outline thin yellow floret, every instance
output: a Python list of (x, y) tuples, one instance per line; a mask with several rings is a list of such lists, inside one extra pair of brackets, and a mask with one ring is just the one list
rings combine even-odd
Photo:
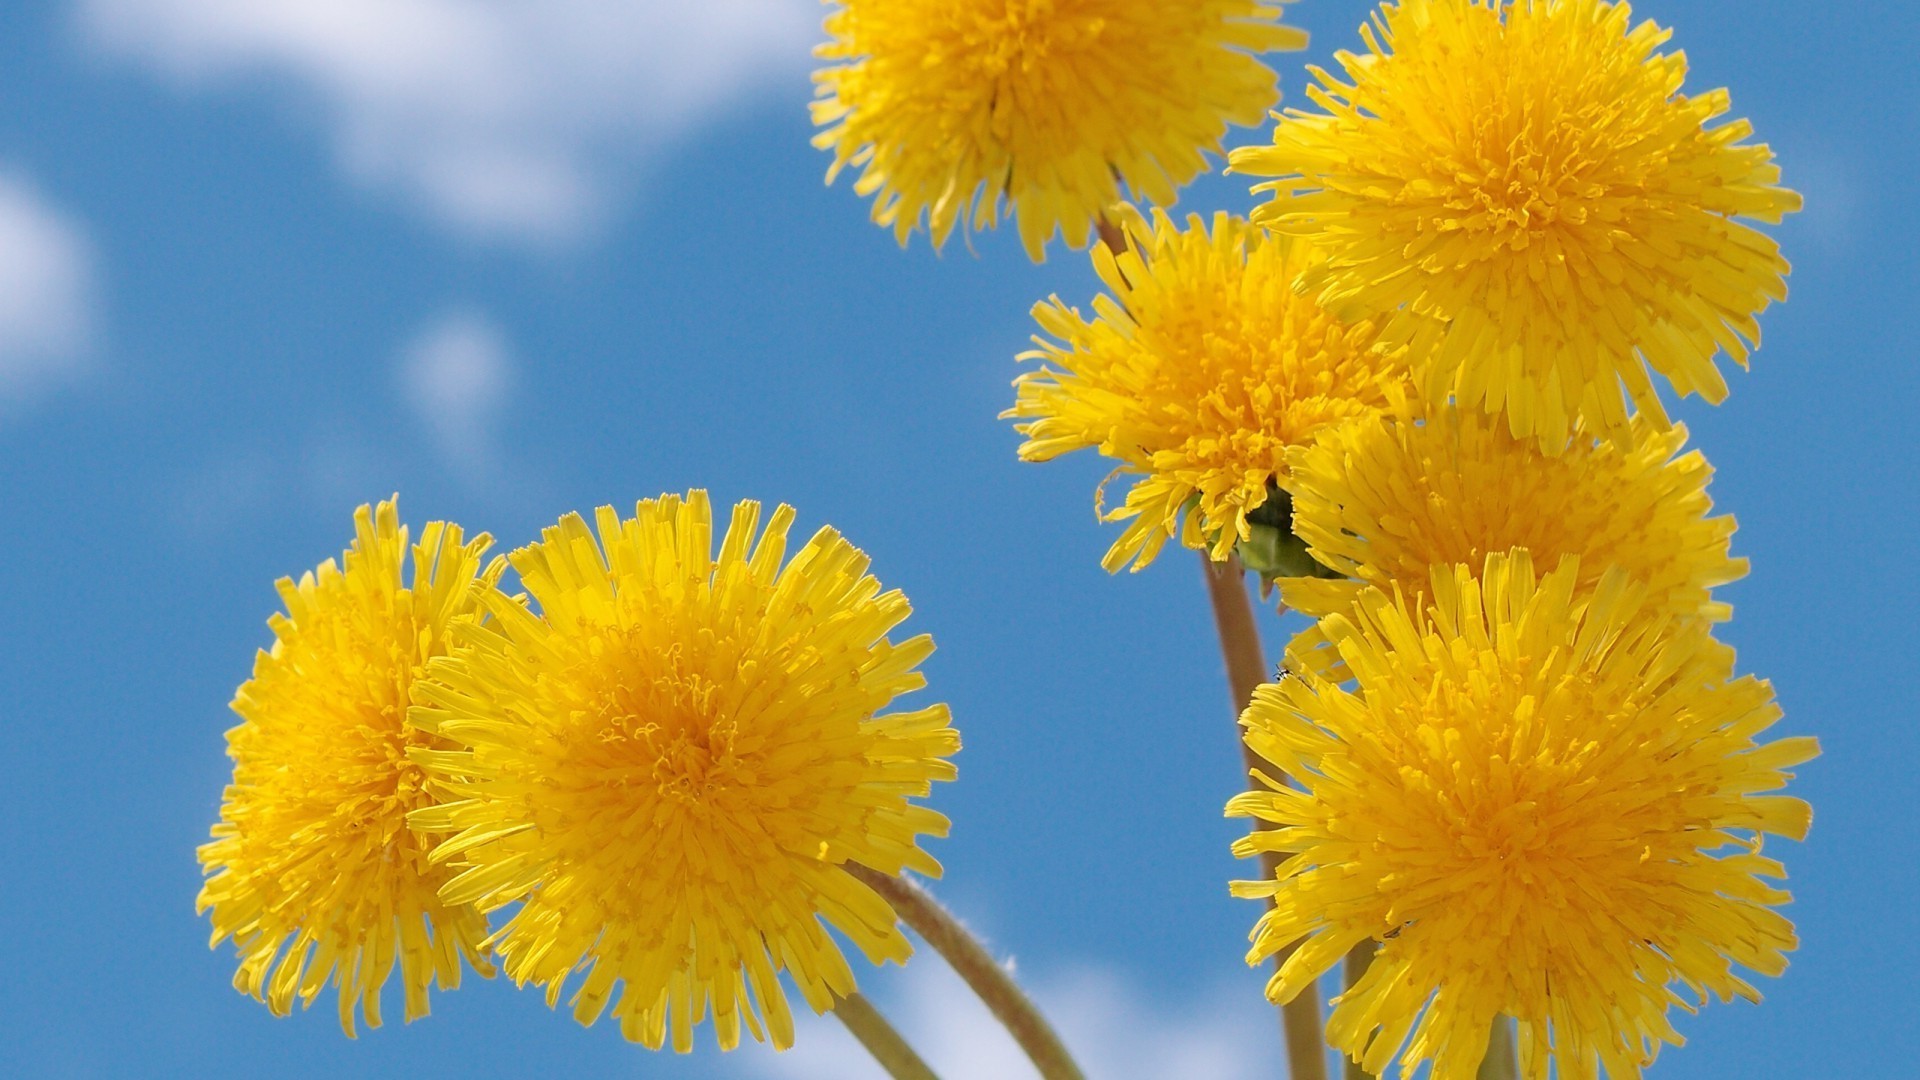
[(1531, 1080), (1639, 1077), (1663, 1043), (1680, 1043), (1668, 1010), (1758, 994), (1741, 971), (1778, 976), (1797, 940), (1791, 923), (1776, 911), (1790, 896), (1767, 882), (1784, 877), (1783, 865), (1760, 853), (1764, 834), (1802, 839), (1811, 820), (1805, 801), (1775, 793), (1819, 748), (1811, 737), (1757, 741), (1781, 717), (1768, 683), (1732, 675), (1733, 656), (1698, 618), (1677, 622), (1645, 605), (1645, 589), (1616, 570), (1587, 590), (1577, 559), (1537, 579), (1529, 557), (1519, 553), (1434, 573), (1430, 599), (1369, 590), (1351, 615), (1330, 616), (1325, 628), (1357, 684), (1351, 690), (1306, 669), (1260, 689), (1242, 719), (1249, 746), (1297, 782), (1234, 798), (1228, 811), (1270, 825), (1236, 844), (1237, 854), (1283, 853), (1274, 880), (1235, 883), (1235, 894), (1273, 900), (1255, 928), (1250, 963), (1298, 945), (1267, 986), (1274, 1001), (1292, 1000), (1361, 942), (1380, 942), (1374, 963), (1334, 1004), (1327, 1039), (1377, 1076), (1397, 1061), (1407, 1074), (1430, 1061), (1434, 1080), (1473, 1078), (1498, 1015), (1517, 1019), (1522, 1073)]
[(1331, 430), (1289, 457), (1294, 530), (1318, 562), (1344, 575), (1344, 580), (1296, 578), (1279, 581), (1283, 602), (1315, 618), (1347, 610), (1363, 588), (1424, 590), (1436, 568), (1482, 565), (1488, 555), (1523, 547), (1542, 565), (1554, 565), (1564, 556), (1579, 556), (1584, 588), (1594, 586), (1607, 569), (1618, 568), (1648, 588), (1647, 606), (1665, 615), (1725, 621), (1732, 609), (1713, 598), (1713, 589), (1746, 576), (1748, 561), (1729, 554), (1736, 523), (1731, 516), (1713, 517), (1708, 485), (1713, 470), (1699, 450), (1681, 454), (1688, 433), (1682, 425), (1660, 432), (1642, 419), (1631, 447), (1582, 435), (1554, 454), (1474, 410), (1448, 406), (1420, 420), (1384, 416), (1364, 418)]
[(1149, 222), (1137, 214), (1126, 215), (1129, 246), (1117, 256), (1101, 246), (1092, 259), (1110, 294), (1095, 298), (1091, 320), (1056, 297), (1035, 307), (1034, 316), (1048, 337), (1034, 337), (1039, 349), (1020, 357), (1043, 365), (1016, 380), (1016, 405), (1005, 414), (1026, 438), (1020, 458), (1041, 462), (1078, 449), (1096, 448), (1134, 480), (1122, 505), (1100, 513), (1103, 520), (1128, 522), (1102, 563), (1110, 571), (1149, 564), (1171, 538), (1223, 560), (1249, 533), (1247, 515), (1263, 505), (1287, 474), (1286, 453), (1332, 423), (1386, 409), (1404, 400), (1407, 374), (1399, 354), (1379, 347), (1372, 322), (1344, 323), (1291, 285), (1318, 257), (1309, 245), (1284, 237), (1269, 237), (1240, 219), (1216, 213), (1210, 230), (1194, 215), (1182, 230), (1162, 211)]
[(379, 1027), (381, 989), (397, 963), (405, 992), (406, 1020), (427, 1014), (429, 984), (457, 988), (462, 960), (486, 977), (493, 971), (484, 955), (485, 919), (472, 905), (438, 897), (451, 872), (428, 861), (428, 845), (406, 825), (407, 813), (433, 804), (424, 774), (408, 753), (446, 745), (407, 722), (410, 691), (427, 661), (448, 651), (450, 625), (477, 612), (476, 598), (504, 568), (481, 569), (488, 536), (465, 540), (460, 527), (432, 521), (422, 531), (408, 568), (408, 534), (391, 499), (355, 514), (356, 539), (339, 566), (331, 559), (300, 579), (277, 582), (287, 612), (269, 620), (276, 641), (256, 658), (253, 676), (239, 688), (232, 705), (244, 721), (226, 734), (235, 770), (210, 841), (198, 851), (208, 878), (196, 906), (212, 913), (213, 945), (231, 936), (241, 955), (234, 985), (284, 1016), (297, 998), (305, 1006), (332, 980), (338, 989), (340, 1023), (352, 1037), (358, 1010), (370, 1027)]
[(539, 614), (499, 592), (487, 600), (494, 624), (469, 623), (460, 650), (433, 665), (413, 720), (464, 748), (419, 755), (445, 791), (445, 804), (416, 815), (414, 824), (445, 836), (432, 858), (461, 868), (442, 896), (489, 910), (520, 904), (490, 940), (515, 982), (539, 984), (556, 1007), (573, 979), (573, 1015), (588, 1024), (610, 1008), (627, 1039), (689, 1051), (694, 1027), (711, 1012), (721, 1047), (737, 1046), (742, 1027), (782, 1048), (791, 1044), (794, 1024), (778, 974), (785, 969), (816, 1013), (854, 990), (854, 976), (828, 928), (841, 933), (874, 962), (904, 962), (911, 950), (888, 903), (844, 869), (850, 861), (883, 873), (939, 875), (940, 865), (917, 844), (921, 835), (945, 836), (947, 819), (912, 801), (952, 776), (959, 742), (944, 704), (885, 714), (893, 699), (925, 686), (917, 667), (934, 649), (925, 635), (894, 643), (888, 636), (910, 613), (908, 601), (867, 574), (868, 558), (829, 528), (785, 561), (793, 510), (779, 506), (762, 532), (759, 504), (738, 503), (716, 557), (707, 494), (642, 501), (631, 519), (602, 507), (593, 528), (573, 514), (509, 557)]
[(1235, 150), (1233, 170), (1278, 179), (1255, 188), (1275, 195), (1254, 220), (1314, 240), (1329, 257), (1302, 285), (1344, 313), (1385, 318), (1387, 340), (1412, 344), (1430, 402), (1458, 399), (1505, 415), (1511, 431), (1563, 447), (1578, 420), (1612, 437), (1628, 437), (1627, 398), (1663, 427), (1666, 416), (1646, 368), (1660, 372), (1677, 391), (1719, 403), (1728, 390), (1714, 357), (1722, 351), (1744, 366), (1760, 338), (1757, 314), (1786, 295), (1787, 264), (1774, 241), (1737, 219), (1776, 223), (1800, 206), (1799, 196), (1783, 188), (1768, 146), (1743, 143), (1753, 130), (1745, 119), (1717, 123), (1731, 108), (1726, 90), (1684, 95), (1685, 55), (1659, 52), (1671, 34), (1650, 21), (1632, 24), (1629, 6), (1594, 0), (1400, 0), (1363, 28), (1367, 52), (1339, 55), (1341, 75), (1317, 69), (1308, 96), (1321, 111), (1287, 110), (1270, 146)]
[(831, 65), (816, 72), (815, 145), (835, 154), (828, 181), (849, 165), (860, 169), (855, 192), (874, 196), (872, 219), (893, 230), (901, 243), (924, 224), (939, 247), (957, 225), (992, 228), (1009, 205), (1028, 253), (1037, 262), (1057, 229), (1074, 248), (1086, 246), (1099, 216), (1127, 190), (1158, 205), (1172, 204), (1179, 187), (1207, 169), (1206, 152), (1220, 153), (1228, 124), (1256, 126), (1278, 99), (1277, 77), (1257, 55), (1306, 45), (1305, 33), (1280, 24), (1281, 3), (1233, 0), (827, 0), (836, 5), (825, 23), (830, 39), (815, 52)]

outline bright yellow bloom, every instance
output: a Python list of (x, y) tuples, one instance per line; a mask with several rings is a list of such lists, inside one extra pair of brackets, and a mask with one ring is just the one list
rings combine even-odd
[(887, 903), (843, 868), (850, 861), (887, 874), (941, 872), (916, 838), (946, 833), (947, 819), (912, 800), (953, 775), (959, 742), (944, 704), (882, 715), (894, 698), (925, 686), (917, 667), (934, 649), (925, 635), (895, 644), (886, 636), (910, 614), (906, 598), (867, 575), (868, 558), (829, 528), (821, 530), (783, 567), (793, 510), (781, 505), (758, 540), (759, 504), (739, 503), (715, 559), (707, 494), (642, 501), (630, 520), (602, 507), (595, 534), (574, 514), (509, 558), (544, 618), (502, 594), (491, 598), (492, 626), (477, 625), (455, 656), (434, 663), (413, 722), (462, 744), (464, 751), (419, 755), (446, 788), (446, 803), (414, 816), (415, 825), (449, 835), (432, 857), (464, 867), (442, 896), (490, 910), (522, 902), (491, 940), (511, 977), (541, 985), (555, 1007), (570, 976), (582, 975), (572, 998), (576, 1019), (591, 1024), (610, 1004), (625, 1036), (658, 1049), (670, 1030), (676, 1050), (691, 1049), (692, 1029), (711, 1009), (722, 1048), (738, 1045), (742, 1021), (754, 1036), (789, 1046), (794, 1026), (777, 973), (788, 969), (812, 1009), (823, 1012), (855, 985), (829, 924), (875, 962), (904, 962), (911, 950)]
[(1250, 963), (1300, 943), (1267, 986), (1274, 1001), (1291, 1000), (1360, 942), (1381, 941), (1376, 959), (1357, 985), (1337, 999), (1327, 1027), (1328, 1041), (1378, 1075), (1398, 1057), (1406, 1073), (1431, 1060), (1433, 1080), (1473, 1078), (1498, 1014), (1518, 1019), (1523, 1075), (1545, 1080), (1551, 1062), (1563, 1080), (1638, 1077), (1662, 1044), (1681, 1042), (1668, 1020), (1669, 1006), (1760, 996), (1735, 968), (1778, 976), (1797, 941), (1791, 923), (1772, 909), (1790, 898), (1765, 880), (1784, 877), (1784, 867), (1760, 853), (1763, 834), (1803, 838), (1811, 811), (1801, 799), (1771, 794), (1819, 750), (1814, 738), (1755, 741), (1780, 715), (1768, 683), (1732, 675), (1733, 656), (1698, 618), (1676, 622), (1645, 606), (1645, 589), (1616, 570), (1587, 592), (1574, 558), (1537, 580), (1529, 557), (1491, 555), (1480, 574), (1464, 566), (1434, 572), (1430, 604), (1371, 589), (1351, 614), (1326, 619), (1327, 631), (1358, 684), (1354, 691), (1305, 670), (1259, 690), (1242, 720), (1250, 747), (1300, 783), (1237, 796), (1227, 812), (1271, 823), (1237, 844), (1237, 854), (1285, 853), (1274, 880), (1235, 883), (1236, 895), (1273, 899), (1255, 929)]
[(453, 875), (428, 861), (428, 845), (406, 826), (406, 814), (432, 803), (422, 770), (407, 757), (410, 750), (444, 745), (407, 722), (410, 689), (429, 658), (446, 653), (452, 621), (476, 611), (476, 598), (503, 571), (503, 563), (481, 570), (488, 536), (465, 540), (460, 527), (432, 521), (412, 550), (411, 585), (407, 575), (408, 531), (399, 525), (395, 500), (355, 514), (356, 540), (343, 556), (344, 571), (330, 559), (298, 581), (277, 582), (287, 613), (268, 620), (276, 642), (256, 658), (253, 677), (239, 688), (232, 706), (244, 721), (226, 734), (235, 772), (210, 842), (197, 853), (208, 877), (198, 898), (198, 910), (212, 909), (213, 944), (232, 936), (242, 959), (234, 985), (285, 1016), (296, 997), (308, 1005), (331, 979), (338, 987), (340, 1022), (352, 1037), (357, 1007), (370, 1027), (380, 1026), (380, 991), (397, 961), (405, 989), (405, 1016), (408, 1021), (428, 1013), (428, 984), (458, 987), (461, 957), (484, 976), (493, 973), (481, 950), (486, 921), (471, 905), (442, 901), (435, 893)]
[(1321, 70), (1308, 95), (1324, 112), (1287, 111), (1270, 146), (1234, 151), (1234, 170), (1281, 178), (1256, 189), (1277, 194), (1254, 220), (1316, 241), (1330, 258), (1302, 283), (1345, 314), (1390, 318), (1382, 333), (1396, 343), (1414, 341), (1430, 402), (1454, 397), (1506, 415), (1512, 432), (1564, 446), (1577, 418), (1615, 438), (1628, 434), (1622, 383), (1636, 405), (1664, 425), (1665, 415), (1646, 369), (1649, 364), (1682, 392), (1721, 402), (1728, 389), (1714, 358), (1723, 349), (1743, 366), (1760, 336), (1756, 314), (1784, 295), (1787, 264), (1773, 241), (1735, 218), (1774, 222), (1800, 206), (1800, 196), (1776, 186), (1780, 176), (1767, 146), (1741, 143), (1753, 130), (1744, 119), (1710, 126), (1731, 107), (1725, 90), (1684, 96), (1685, 56), (1657, 52), (1671, 35), (1651, 22), (1632, 25), (1628, 5), (1591, 0), (1400, 0), (1363, 29), (1368, 53), (1340, 56), (1345, 79)]
[(1729, 516), (1712, 517), (1707, 485), (1713, 471), (1699, 451), (1679, 455), (1688, 433), (1678, 426), (1661, 433), (1639, 420), (1640, 436), (1630, 448), (1581, 437), (1555, 455), (1543, 451), (1536, 439), (1517, 439), (1501, 424), (1474, 411), (1445, 407), (1419, 423), (1377, 416), (1343, 425), (1289, 456), (1294, 530), (1317, 560), (1350, 580), (1282, 579), (1283, 602), (1313, 617), (1346, 611), (1364, 586), (1421, 591), (1436, 567), (1481, 566), (1488, 555), (1524, 547), (1540, 565), (1554, 565), (1562, 556), (1579, 555), (1585, 588), (1616, 566), (1649, 589), (1648, 606), (1667, 615), (1725, 620), (1732, 610), (1711, 597), (1711, 589), (1745, 576), (1748, 562), (1728, 553), (1736, 522)]
[(1137, 477), (1122, 506), (1102, 513), (1103, 520), (1130, 522), (1102, 562), (1111, 572), (1128, 563), (1142, 569), (1173, 536), (1222, 560), (1249, 534), (1248, 515), (1263, 505), (1286, 474), (1286, 452), (1330, 424), (1397, 403), (1407, 376), (1399, 357), (1378, 347), (1372, 322), (1344, 323), (1291, 286), (1317, 259), (1311, 247), (1286, 237), (1266, 237), (1244, 221), (1217, 213), (1210, 232), (1195, 215), (1181, 231), (1164, 212), (1155, 211), (1151, 225), (1136, 212), (1126, 215), (1131, 244), (1117, 258), (1103, 246), (1093, 252), (1095, 267), (1112, 294), (1096, 297), (1091, 321), (1056, 298), (1035, 307), (1034, 317), (1053, 340), (1035, 336), (1039, 350), (1021, 356), (1046, 365), (1018, 378), (1016, 405), (1003, 416), (1022, 420), (1020, 458), (1038, 462), (1092, 446), (1119, 463), (1117, 472)]
[(857, 0), (827, 0), (838, 5), (825, 22), (830, 39), (815, 54), (833, 65), (816, 72), (815, 145), (835, 153), (828, 182), (849, 164), (861, 169), (855, 192), (875, 196), (871, 218), (894, 231), (902, 244), (924, 221), (937, 248), (961, 222), (973, 229), (996, 226), (1005, 202), (1012, 205), (1028, 255), (1038, 262), (1057, 227), (1072, 247), (1085, 246), (1098, 216), (1122, 197), (1121, 184), (1156, 204), (1172, 204), (1178, 188), (1208, 168), (1203, 151), (1220, 152), (1227, 124), (1258, 125), (1279, 97), (1276, 76), (1256, 54), (1305, 47), (1305, 33), (1279, 24), (1282, 0)]

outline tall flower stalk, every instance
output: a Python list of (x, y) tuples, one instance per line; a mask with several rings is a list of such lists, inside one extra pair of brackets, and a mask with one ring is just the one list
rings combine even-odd
[(1007, 967), (994, 960), (985, 945), (925, 890), (903, 876), (881, 874), (858, 866), (849, 868), (855, 875), (888, 900), (900, 918), (941, 955), (1010, 1034), (1046, 1080), (1084, 1080), (1084, 1074), (1048, 1020), (1015, 981)]
[[(1228, 679), (1230, 696), (1236, 717), (1249, 706), (1258, 687), (1270, 680), (1243, 568), (1236, 555), (1218, 563), (1202, 555), (1202, 567)], [(1304, 994), (1281, 1006), (1290, 1080), (1326, 1080), (1326, 1067), (1320, 1003), (1316, 995)], [(1250, 779), (1272, 768), (1245, 739), (1240, 739), (1241, 754)], [(1277, 872), (1281, 861), (1277, 851), (1263, 851), (1260, 855), (1263, 873), (1270, 877)], [(1284, 964), (1292, 951), (1290, 947), (1274, 954), (1276, 968)], [(1256, 829), (1269, 827), (1263, 822), (1256, 822)]]
[[(1200, 551), (1236, 718), (1271, 672), (1260, 643), (1240, 552), (1257, 553), (1267, 572), (1308, 566), (1297, 541), (1274, 519), (1291, 454), (1324, 429), (1402, 405), (1410, 389), (1401, 355), (1380, 346), (1372, 324), (1341, 321), (1291, 284), (1320, 258), (1310, 246), (1264, 235), (1223, 213), (1207, 225), (1192, 217), (1183, 230), (1162, 212), (1147, 217), (1123, 207), (1093, 262), (1109, 293), (1095, 299), (1091, 320), (1056, 298), (1035, 308), (1035, 318), (1047, 334), (1025, 358), (1043, 365), (1019, 378), (1016, 405), (1005, 414), (1027, 438), (1020, 455), (1036, 462), (1090, 447), (1119, 462), (1115, 473), (1133, 481), (1120, 507), (1102, 511), (1103, 519), (1126, 524), (1102, 563), (1110, 571), (1148, 566), (1170, 541)], [(1326, 1074), (1318, 1001), (1305, 996), (1282, 1011), (1292, 1076), (1318, 1080)], [(1242, 745), (1248, 772), (1265, 763)]]
[(831, 1012), (894, 1080), (937, 1080), (937, 1076), (907, 1041), (864, 995), (854, 992), (837, 999)]

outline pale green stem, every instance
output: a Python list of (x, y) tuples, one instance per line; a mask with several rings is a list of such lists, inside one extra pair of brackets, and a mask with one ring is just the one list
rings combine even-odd
[(1510, 1017), (1502, 1015), (1493, 1021), (1488, 1048), (1477, 1073), (1477, 1080), (1518, 1080), (1519, 1071), (1515, 1044), (1514, 1023)]
[(889, 902), (898, 916), (947, 961), (1014, 1038), (1038, 1070), (1043, 1080), (1086, 1080), (1050, 1024), (1002, 964), (995, 961), (982, 943), (924, 889), (905, 878), (883, 874), (850, 862), (845, 868)]
[(833, 1013), (886, 1071), (893, 1080), (938, 1080), (937, 1076), (885, 1017), (862, 995), (856, 992), (836, 1001)]
[[(1345, 962), (1344, 985), (1347, 990), (1351, 991), (1371, 966), (1379, 944), (1372, 940), (1366, 940), (1355, 946), (1348, 953)], [(1371, 1080), (1372, 1075), (1358, 1062), (1349, 1057), (1344, 1062), (1344, 1080)]]
[[(1234, 555), (1216, 564), (1202, 551), (1201, 558), (1234, 705), (1235, 723), (1251, 701), (1255, 689), (1270, 677), (1262, 649), (1242, 565)], [(1306, 988), (1281, 1010), (1286, 1041), (1290, 1080), (1327, 1080), (1327, 1062), (1317, 985)], [(1279, 771), (1254, 752), (1242, 738), (1238, 738), (1247, 771), (1259, 770), (1277, 775)], [(1263, 852), (1261, 856), (1262, 873), (1271, 880), (1280, 861), (1279, 853)], [(1289, 948), (1275, 956), (1276, 967), (1284, 962), (1294, 949)], [(1255, 829), (1269, 828), (1268, 824), (1254, 818)], [(1249, 786), (1260, 790), (1250, 776)]]

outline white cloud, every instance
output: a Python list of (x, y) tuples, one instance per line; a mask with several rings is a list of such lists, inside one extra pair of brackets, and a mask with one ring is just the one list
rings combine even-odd
[(93, 332), (93, 275), (91, 250), (76, 223), (47, 203), (30, 182), (16, 175), (0, 170), (0, 407), (77, 371), (85, 358)]
[[(1262, 999), (1258, 979), (1186, 1001), (1160, 1001), (1113, 973), (1088, 971), (1064, 980), (1041, 983), (1031, 991), (1087, 1074), (1105, 1080), (1183, 1080), (1273, 1075), (1284, 1051), (1276, 1011)], [(935, 954), (923, 947), (904, 971), (890, 968), (867, 976), (862, 985), (938, 1075), (1006, 1080), (1038, 1076), (1022, 1052), (961, 981)], [(884, 1076), (869, 1056), (832, 1017), (814, 1018), (803, 1009), (794, 1049), (778, 1054), (759, 1046), (742, 1052), (752, 1071), (771, 1080), (850, 1080)]]
[(509, 348), (500, 332), (480, 314), (469, 311), (455, 311), (430, 322), (401, 353), (399, 371), (402, 391), (420, 426), (450, 467), (466, 478), (477, 477), (494, 463), (494, 428), (503, 411), (513, 384), (514, 368)]
[(637, 162), (694, 123), (726, 106), (766, 76), (806, 66), (821, 15), (819, 0), (78, 0), (84, 25), (97, 43), (186, 83), (243, 85), (250, 76), (293, 85), (321, 107), (342, 166), (360, 182), (396, 191), (442, 222), (464, 232), (545, 241), (574, 237), (604, 215)]

